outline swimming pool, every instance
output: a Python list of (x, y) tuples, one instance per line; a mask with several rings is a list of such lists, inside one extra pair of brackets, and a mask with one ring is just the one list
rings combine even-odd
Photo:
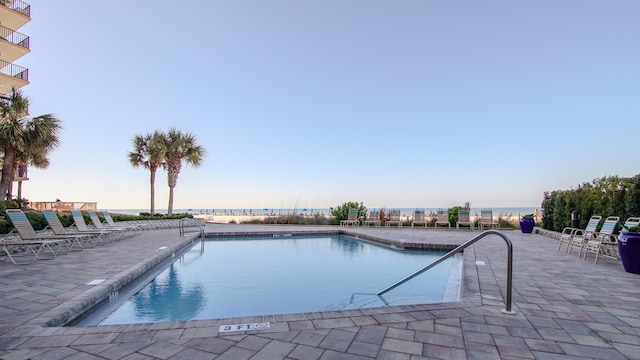
[(352, 309), (393, 305), (446, 302), (459, 300), (462, 261), (460, 256), (450, 259), (380, 297), (374, 294), (429, 264), (445, 253), (417, 250), (398, 250), (336, 234), (318, 236), (242, 237), (230, 237), (210, 239), (195, 245), (166, 268), (132, 297), (118, 296), (108, 306), (83, 320), (80, 325), (102, 325), (225, 318)]

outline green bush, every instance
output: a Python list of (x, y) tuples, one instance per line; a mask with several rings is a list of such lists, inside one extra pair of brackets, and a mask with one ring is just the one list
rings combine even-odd
[(339, 225), (341, 220), (348, 220), (348, 213), (349, 209), (356, 208), (358, 209), (358, 220), (366, 219), (367, 213), (367, 209), (362, 202), (358, 203), (359, 202), (346, 202), (341, 205), (335, 208), (331, 207), (330, 212), (333, 217), (333, 225)]
[[(178, 219), (186, 217), (194, 217), (190, 214), (186, 213), (174, 214), (171, 216), (147, 216), (125, 215), (113, 215), (114, 221), (124, 221), (147, 220)], [(35, 231), (44, 230), (48, 225), (48, 224), (42, 213), (38, 211), (33, 211), (25, 210), (25, 215), (31, 224)], [(6, 234), (12, 231), (14, 228), (11, 222), (7, 219), (0, 219), (0, 234)], [(73, 217), (69, 214), (65, 214), (57, 213), (58, 217), (63, 226), (68, 227), (74, 224)], [(87, 224), (91, 223), (91, 219), (87, 214), (83, 213), (83, 218)], [(8, 203), (10, 201), (4, 201), (2, 206)], [(102, 220), (104, 220), (102, 216), (97, 216)]]
[(452, 226), (456, 226), (456, 224), (458, 220), (458, 211), (462, 209), (462, 207), (460, 206), (455, 206), (453, 207), (448, 209), (448, 218), (449, 222)]
[(571, 212), (576, 211), (579, 215), (579, 228), (585, 228), (591, 216), (595, 215), (608, 216), (619, 216), (622, 222), (629, 217), (640, 215), (640, 174), (630, 178), (623, 178), (616, 176), (610, 176), (596, 179), (589, 183), (584, 183), (571, 190), (557, 190), (545, 192), (542, 204), (543, 211), (542, 227), (554, 231), (562, 231), (562, 229), (571, 225)]
[[(243, 221), (243, 223), (248, 224), (285, 224), (308, 225), (328, 225), (332, 224), (333, 220), (319, 214), (315, 214), (311, 216), (299, 215), (293, 214), (295, 215), (282, 215), (275, 217), (267, 217), (263, 219), (252, 219), (247, 221)], [(236, 222), (232, 220), (233, 224)]]

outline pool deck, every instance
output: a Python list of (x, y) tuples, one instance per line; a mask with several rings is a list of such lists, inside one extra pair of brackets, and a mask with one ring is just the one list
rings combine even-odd
[[(46, 326), (59, 324), (109, 293), (113, 287), (131, 279), (191, 241), (195, 234), (180, 238), (178, 229), (147, 230), (141, 235), (102, 246), (62, 255), (28, 265), (14, 265), (8, 261), (0, 262), (0, 359), (7, 359), (291, 359), (354, 360), (363, 359), (640, 359), (640, 275), (625, 272), (619, 261), (603, 258), (595, 265), (591, 254), (586, 261), (578, 259), (577, 252), (568, 255), (558, 250), (557, 240), (538, 235), (509, 230), (502, 231), (513, 241), (513, 315), (502, 313), (506, 292), (507, 246), (499, 236), (488, 236), (465, 250), (462, 300), (454, 303), (404, 306), (318, 313), (290, 314), (242, 318), (86, 327)], [(346, 231), (394, 241), (459, 245), (480, 232), (405, 228), (399, 229), (350, 229)], [(339, 227), (208, 224), (205, 232), (308, 231), (334, 229)], [(269, 321), (270, 329), (242, 332), (219, 332), (220, 326)], [(104, 280), (94, 285), (88, 285), (94, 280)]]

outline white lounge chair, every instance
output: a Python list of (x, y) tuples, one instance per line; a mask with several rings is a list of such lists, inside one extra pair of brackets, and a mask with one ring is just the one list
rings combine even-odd
[(426, 216), (425, 211), (424, 209), (416, 209), (414, 212), (414, 218), (411, 224), (411, 227), (414, 228), (414, 226), (419, 225), (423, 225), (426, 229), (427, 227), (427, 220)]
[(359, 225), (358, 214), (359, 212), (357, 208), (352, 208), (348, 210), (348, 216), (346, 220), (341, 220), (340, 225), (343, 226), (351, 226), (358, 227)]
[(69, 250), (75, 250), (80, 251), (84, 249), (86, 244), (90, 243), (95, 246), (94, 240), (91, 238), (94, 236), (98, 237), (101, 234), (97, 233), (79, 233), (68, 229), (63, 226), (56, 212), (50, 211), (43, 211), (42, 213), (44, 217), (47, 222), (49, 227), (55, 235), (60, 236), (64, 236), (69, 237)]
[(449, 229), (451, 229), (451, 225), (449, 221), (448, 212), (448, 210), (445, 210), (441, 209), (437, 211), (436, 216), (435, 228), (438, 229), (439, 226), (445, 226)]
[(473, 230), (474, 228), (473, 224), (470, 219), (470, 211), (468, 210), (459, 210), (458, 213), (458, 219), (456, 223), (456, 230), (460, 230), (460, 226), (468, 226), (470, 230)]
[(144, 230), (142, 226), (133, 224), (124, 224), (121, 222), (119, 223), (115, 222), (110, 213), (106, 210), (102, 210), (101, 212), (106, 223), (109, 228), (118, 229), (126, 229), (131, 231), (135, 234), (141, 234)]
[(580, 246), (579, 257), (581, 257), (582, 251), (585, 245), (586, 241), (590, 240), (595, 234), (602, 217), (603, 216), (595, 215), (590, 218), (590, 219), (585, 229), (578, 229), (574, 232), (570, 242), (567, 248), (566, 253), (570, 254), (574, 246)]
[(71, 214), (74, 221), (74, 225), (79, 233), (89, 233), (98, 235), (92, 238), (95, 239), (95, 244), (103, 244), (114, 239), (109, 237), (115, 233), (109, 230), (90, 229), (85, 222), (84, 217), (80, 211), (76, 210), (72, 210)]
[(568, 247), (571, 242), (573, 237), (576, 232), (577, 231), (581, 229), (570, 227), (565, 227), (560, 234), (559, 239), (558, 237), (559, 243), (558, 251), (559, 249), (560, 251), (562, 246), (565, 242), (567, 245), (567, 249), (565, 249), (565, 252), (568, 251)]
[(362, 221), (362, 226), (364, 227), (368, 227), (372, 226), (376, 228), (379, 228), (381, 224), (380, 215), (380, 211), (378, 210), (374, 210), (369, 212), (368, 218), (366, 220)]
[(482, 211), (481, 209), (481, 215), (480, 219), (479, 224), (480, 231), (483, 231), (485, 226), (487, 226), (491, 229), (495, 228), (499, 230), (499, 223), (494, 221), (493, 218), (492, 210), (487, 210), (483, 209)]
[(88, 210), (87, 213), (94, 227), (99, 231), (110, 231), (114, 236), (114, 240), (116, 240), (133, 235), (134, 229), (130, 229), (122, 227), (115, 228), (109, 227), (103, 224), (95, 211)]
[(605, 219), (605, 220), (600, 230), (584, 243), (585, 249), (583, 257), (584, 261), (589, 253), (595, 253), (595, 261), (596, 265), (600, 255), (616, 259), (620, 259), (617, 252), (617, 237), (613, 234), (620, 218), (612, 216)]
[(402, 227), (401, 214), (400, 209), (390, 209), (388, 215), (388, 219), (385, 220), (385, 225), (388, 229), (389, 228), (394, 225), (400, 228)]
[[(0, 249), (6, 258), (10, 259), (15, 264), (30, 264), (37, 260), (53, 259), (61, 249), (65, 248), (67, 252), (70, 251), (71, 243), (76, 240), (69, 236), (60, 236), (49, 234), (39, 233), (35, 231), (25, 214), (20, 209), (6, 209), (7, 216), (13, 225), (20, 239), (3, 238), (0, 242)], [(26, 256), (31, 255), (31, 261), (25, 262), (16, 261), (18, 257)], [(42, 257), (43, 252), (49, 253), (51, 257)]]

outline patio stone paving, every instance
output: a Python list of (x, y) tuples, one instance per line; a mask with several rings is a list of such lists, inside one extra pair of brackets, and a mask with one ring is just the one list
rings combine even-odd
[[(181, 238), (177, 229), (160, 229), (102, 246), (69, 253), (28, 265), (14, 265), (8, 261), (0, 262), (0, 359), (247, 359), (409, 359), (640, 359), (640, 275), (625, 272), (619, 261), (602, 257), (596, 265), (592, 254), (585, 260), (579, 259), (576, 252), (569, 255), (557, 250), (558, 241), (538, 234), (526, 234), (513, 230), (502, 231), (513, 243), (513, 315), (504, 314), (507, 279), (507, 246), (499, 236), (487, 236), (465, 250), (461, 301), (457, 302), (297, 314), (277, 314), (251, 317), (108, 326), (60, 326), (65, 322), (106, 298), (121, 286), (194, 241), (195, 232)], [(233, 233), (317, 231), (342, 230), (357, 236), (370, 236), (385, 242), (429, 244), (450, 247), (464, 243), (480, 232), (415, 228), (374, 229), (310, 226), (207, 224), (206, 233)], [(269, 321), (270, 329), (248, 331), (220, 332), (220, 326)]]

